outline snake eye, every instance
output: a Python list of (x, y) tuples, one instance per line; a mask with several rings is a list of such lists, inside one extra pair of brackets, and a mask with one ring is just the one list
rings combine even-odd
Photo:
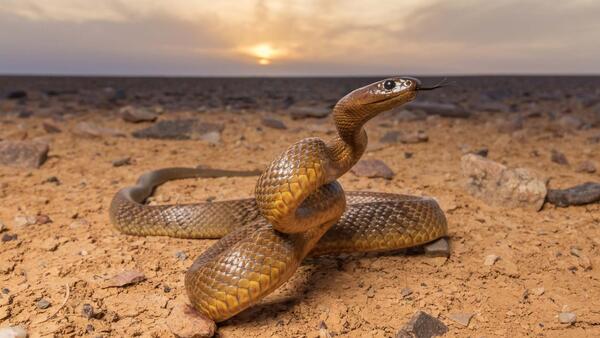
[(391, 80), (386, 80), (383, 85), (385, 89), (389, 90), (393, 89), (396, 85), (395, 81)]

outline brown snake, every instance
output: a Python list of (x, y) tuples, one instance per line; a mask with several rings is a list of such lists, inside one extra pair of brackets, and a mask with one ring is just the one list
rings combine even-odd
[(186, 274), (185, 285), (191, 304), (202, 314), (217, 322), (225, 320), (255, 304), (289, 279), (306, 256), (319, 254), (394, 250), (424, 244), (447, 234), (447, 223), (443, 212), (434, 199), (376, 192), (344, 192), (336, 179), (345, 173), (359, 160), (367, 145), (367, 135), (362, 125), (377, 114), (413, 100), (419, 90), (430, 90), (439, 86), (423, 88), (417, 78), (397, 77), (377, 82), (358, 89), (343, 97), (334, 107), (333, 116), (338, 135), (328, 142), (315, 138), (306, 138), (292, 145), (268, 165), (258, 180), (253, 198), (199, 204), (147, 206), (142, 203), (151, 195), (155, 187), (169, 180), (196, 177), (235, 176), (237, 171), (201, 170), (190, 168), (167, 168), (143, 174), (135, 186), (122, 189), (115, 196), (110, 207), (111, 222), (123, 233), (135, 235), (162, 235), (185, 238), (222, 238), (197, 258)]

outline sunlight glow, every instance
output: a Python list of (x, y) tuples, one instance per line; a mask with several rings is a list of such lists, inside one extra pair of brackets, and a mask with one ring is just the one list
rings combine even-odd
[(246, 53), (253, 57), (257, 58), (257, 62), (261, 65), (267, 65), (271, 64), (274, 59), (280, 58), (286, 54), (284, 50), (273, 47), (270, 43), (261, 43), (246, 49)]

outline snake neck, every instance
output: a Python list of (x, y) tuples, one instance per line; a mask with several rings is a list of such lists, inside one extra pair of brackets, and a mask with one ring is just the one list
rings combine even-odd
[(368, 140), (367, 134), (363, 125), (380, 112), (363, 105), (352, 104), (354, 103), (346, 97), (337, 103), (333, 110), (333, 115), (334, 123), (338, 132), (338, 136), (331, 140), (328, 144), (332, 159), (335, 165), (336, 174), (340, 176), (346, 172), (358, 161), (365, 151), (367, 146)]

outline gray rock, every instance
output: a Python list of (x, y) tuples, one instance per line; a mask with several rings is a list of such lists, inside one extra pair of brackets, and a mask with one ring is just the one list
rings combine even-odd
[(287, 129), (287, 127), (284, 122), (280, 120), (272, 118), (266, 117), (261, 120), (261, 124), (264, 126), (275, 129), (279, 129), (282, 130)]
[(5, 327), (0, 329), (0, 338), (26, 338), (28, 334), (27, 331), (23, 328), (19, 326), (8, 326), (10, 327)]
[(570, 325), (575, 323), (576, 321), (576, 314), (571, 312), (561, 312), (559, 315), (559, 322), (563, 324), (568, 324)]
[(76, 125), (72, 131), (77, 136), (85, 138), (91, 138), (114, 137), (124, 137), (127, 135), (119, 130), (110, 128), (102, 127), (92, 123), (88, 122), (81, 122)]
[(153, 122), (157, 119), (158, 115), (146, 109), (130, 106), (126, 106), (122, 108), (121, 107), (120, 112), (121, 116), (124, 121), (133, 123), (148, 122)]
[(23, 168), (38, 168), (46, 161), (49, 150), (48, 144), (35, 141), (0, 141), (0, 165)]
[(551, 161), (560, 165), (568, 165), (569, 163), (566, 157), (563, 153), (553, 149), (551, 152)]
[(549, 189), (547, 197), (547, 202), (555, 205), (561, 207), (573, 206), (578, 205), (583, 205), (598, 202), (600, 201), (600, 183), (587, 182), (567, 189)]
[(583, 120), (578, 117), (571, 115), (566, 115), (564, 116), (563, 116), (557, 120), (557, 124), (561, 127), (565, 129), (580, 129), (586, 124)]
[(60, 133), (62, 130), (53, 124), (46, 122), (45, 121), (42, 125), (43, 129), (48, 133), (51, 134)]
[(471, 319), (474, 315), (474, 313), (452, 313), (454, 314), (450, 314), (449, 319), (450, 319), (459, 324), (467, 328), (469, 324)]
[(6, 96), (6, 98), (12, 100), (25, 99), (28, 97), (28, 93), (24, 90), (17, 90), (9, 92)]
[(51, 305), (51, 304), (48, 300), (44, 299), (41, 299), (36, 302), (37, 309), (46, 309), (50, 307)]
[(186, 260), (188, 256), (187, 255), (184, 251), (178, 251), (175, 253), (175, 257), (179, 260), (182, 261)]
[(420, 101), (413, 102), (406, 104), (404, 107), (410, 110), (420, 110), (430, 115), (438, 115), (443, 117), (464, 118), (468, 118), (471, 114), (463, 108), (457, 105), (449, 103), (439, 103)]
[(390, 179), (394, 177), (394, 173), (383, 161), (376, 159), (371, 160), (361, 160), (357, 163), (354, 166), (351, 170), (354, 175), (363, 177), (376, 178), (381, 178)]
[(450, 253), (450, 246), (446, 238), (441, 238), (433, 242), (424, 245), (424, 251), (425, 255), (432, 257), (449, 257)]
[(510, 169), (501, 164), (474, 154), (466, 154), (461, 159), (461, 168), (466, 190), (472, 195), (483, 200), (488, 204), (496, 206), (511, 208), (521, 208), (539, 211), (542, 207), (547, 193), (546, 182), (529, 170), (522, 168)]
[(131, 164), (131, 157), (125, 157), (123, 158), (117, 159), (112, 161), (112, 163), (113, 167), (117, 167), (126, 166)]
[[(221, 124), (207, 123), (194, 119), (178, 119), (176, 120), (171, 120), (161, 121), (149, 127), (133, 132), (133, 136), (137, 138), (162, 139), (173, 140), (185, 140), (192, 139), (196, 140), (201, 139), (211, 132), (220, 134), (225, 127)], [(214, 140), (214, 135), (210, 137)]]
[(292, 106), (288, 109), (292, 119), (316, 118), (323, 118), (327, 117), (331, 113), (331, 109), (327, 107), (307, 106)]
[(428, 141), (428, 135), (424, 131), (420, 130), (418, 131), (406, 133), (398, 131), (389, 131), (378, 141), (381, 143), (399, 143), (412, 144), (426, 142)]
[(396, 334), (396, 338), (429, 338), (443, 335), (448, 332), (448, 327), (440, 320), (422, 311), (419, 311), (414, 314), (410, 321)]

